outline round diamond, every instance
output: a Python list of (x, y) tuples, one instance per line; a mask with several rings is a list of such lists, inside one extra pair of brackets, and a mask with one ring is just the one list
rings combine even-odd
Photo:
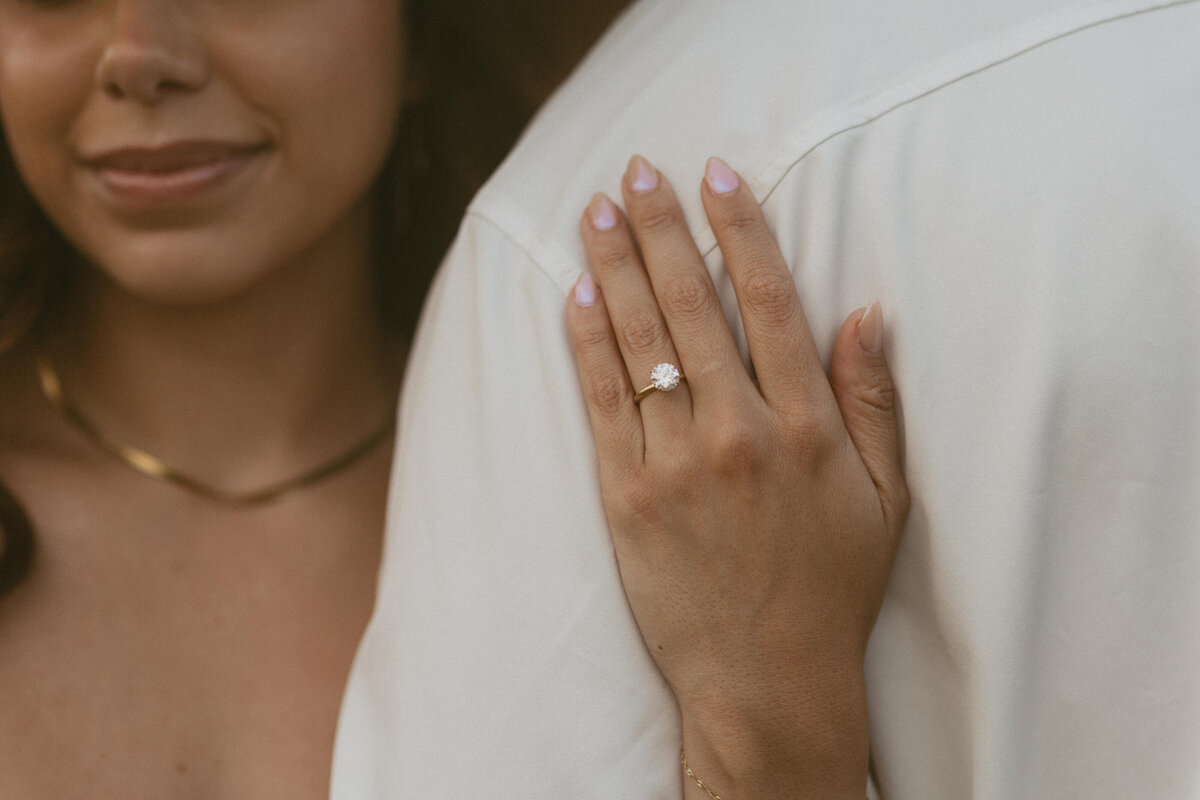
[(661, 363), (654, 367), (651, 373), (651, 379), (654, 387), (660, 391), (668, 392), (676, 388), (679, 384), (681, 376), (679, 369), (675, 365), (668, 363)]

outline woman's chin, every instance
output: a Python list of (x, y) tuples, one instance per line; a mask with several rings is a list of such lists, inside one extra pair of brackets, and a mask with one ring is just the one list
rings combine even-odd
[(193, 310), (230, 304), (248, 295), (269, 276), (271, 270), (266, 267), (217, 258), (197, 263), (195, 259), (176, 259), (163, 258), (146, 261), (127, 259), (118, 265), (92, 268), (97, 276), (100, 291), (121, 296), (124, 301), (151, 306), (162, 306)]

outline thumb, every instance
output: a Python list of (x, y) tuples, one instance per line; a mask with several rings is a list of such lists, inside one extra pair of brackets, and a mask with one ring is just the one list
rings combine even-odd
[(869, 307), (853, 312), (843, 324), (836, 341), (831, 370), (831, 383), (846, 429), (879, 493), (888, 528), (898, 536), (908, 514), (909, 500), (900, 460), (899, 432), (893, 380), (883, 350), (884, 323), (880, 303), (876, 300)]

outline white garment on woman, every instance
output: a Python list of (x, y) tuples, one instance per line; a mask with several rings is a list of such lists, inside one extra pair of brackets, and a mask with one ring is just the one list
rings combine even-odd
[(566, 297), (585, 264), (577, 223), (593, 191), (619, 196), (619, 178), (631, 153), (645, 153), (675, 185), (729, 310), (734, 300), (698, 200), (705, 157), (723, 155), (753, 187), (795, 272), (819, 346), (827, 354), (841, 319), (878, 297), (890, 326), (886, 344), (901, 400), (914, 509), (868, 659), (874, 779), (888, 800), (1200, 797), (1200, 139), (1200, 3), (1141, 0), (910, 0), (901, 4), (857, 0), (644, 0), (623, 18), (536, 121), (510, 159), (477, 198), (433, 291), (406, 384), (378, 608), (357, 660), (342, 715), (334, 780), (334, 798), (679, 798), (678, 711), (643, 646), (622, 594), (600, 502), (591, 438), (563, 320)]

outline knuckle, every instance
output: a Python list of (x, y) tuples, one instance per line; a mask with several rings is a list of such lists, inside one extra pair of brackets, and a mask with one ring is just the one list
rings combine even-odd
[(587, 390), (589, 403), (598, 415), (606, 419), (615, 417), (619, 415), (630, 398), (629, 389), (623, 377), (610, 371), (590, 376), (587, 383)]
[(577, 321), (573, 329), (575, 342), (577, 351), (585, 358), (602, 352), (612, 347), (610, 340), (610, 332), (607, 325), (603, 320), (589, 322)]
[(789, 320), (794, 315), (797, 301), (794, 283), (790, 275), (767, 268), (759, 268), (748, 274), (743, 285), (743, 290), (747, 305), (753, 307), (759, 315), (766, 316), (769, 320), (782, 321)]
[(857, 402), (864, 406), (887, 415), (895, 414), (895, 386), (890, 376), (884, 372), (872, 370), (858, 386), (854, 393)]
[(622, 338), (626, 345), (628, 352), (636, 356), (661, 353), (666, 342), (666, 337), (664, 327), (654, 315), (644, 312), (634, 312), (622, 321), (620, 328)]
[(682, 218), (678, 207), (671, 203), (652, 203), (640, 208), (635, 212), (633, 220), (636, 228), (643, 233), (669, 229), (679, 224)]
[(630, 250), (623, 246), (609, 245), (595, 247), (590, 252), (590, 259), (593, 266), (599, 274), (610, 274), (628, 267), (632, 262), (632, 255)]
[(735, 236), (751, 236), (761, 234), (763, 225), (760, 217), (746, 209), (737, 208), (729, 211), (721, 220), (721, 224), (725, 231)]
[(727, 476), (754, 477), (760, 473), (765, 463), (766, 448), (764, 440), (753, 426), (741, 419), (731, 419), (722, 424), (711, 437), (708, 450), (708, 462), (710, 467), (719, 474)]
[(821, 463), (835, 456), (837, 437), (833, 435), (828, 424), (817, 414), (808, 409), (792, 413), (787, 419), (785, 426), (785, 437), (790, 451), (813, 463)]
[(659, 519), (659, 494), (649, 483), (631, 476), (623, 480), (615, 494), (620, 516), (628, 524), (653, 526)]
[(714, 300), (713, 295), (706, 282), (696, 275), (687, 275), (672, 279), (663, 287), (662, 299), (663, 309), (674, 316), (685, 317), (703, 316), (711, 310)]

